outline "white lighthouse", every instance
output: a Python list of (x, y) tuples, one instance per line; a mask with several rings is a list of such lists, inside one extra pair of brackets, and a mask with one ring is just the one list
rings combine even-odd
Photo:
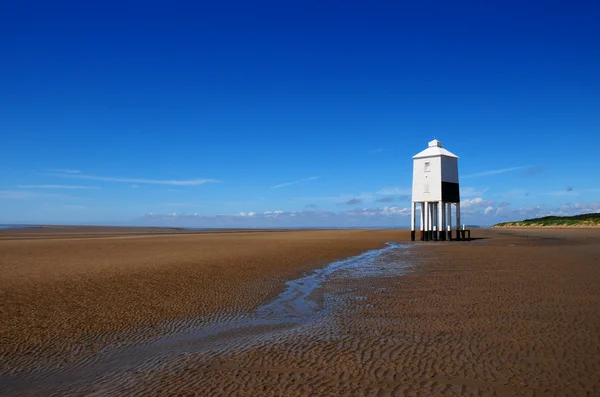
[(458, 157), (442, 147), (442, 142), (435, 139), (428, 143), (428, 148), (413, 157), (412, 215), (411, 220), (411, 239), (415, 241), (415, 233), (417, 204), (420, 204), (420, 240), (444, 240), (452, 238), (452, 205), (456, 210), (456, 238), (460, 240), (460, 200), (458, 170)]

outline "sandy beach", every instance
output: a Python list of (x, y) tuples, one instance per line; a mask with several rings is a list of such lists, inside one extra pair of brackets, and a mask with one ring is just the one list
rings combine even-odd
[[(600, 394), (600, 229), (472, 230), (477, 240), (469, 242), (410, 243), (405, 230), (356, 230), (158, 234), (154, 231), (110, 231), (70, 230), (67, 235), (15, 235), (15, 231), (0, 233), (0, 395), (99, 395), (296, 396), (511, 395), (534, 396), (558, 395), (591, 396)], [(334, 261), (366, 252), (370, 252), (322, 276), (301, 307), (293, 297), (277, 298), (292, 287), (299, 291), (314, 279), (304, 277)], [(269, 302), (295, 302), (291, 308)], [(301, 282), (286, 286), (286, 281), (300, 278)], [(403, 244), (384, 248), (387, 241)]]
[(142, 340), (160, 333), (154, 326), (177, 320), (191, 319), (201, 324), (208, 321), (224, 320), (257, 307), (281, 291), (285, 280), (292, 279), (332, 261), (383, 246), (385, 242), (405, 238), (405, 231), (327, 231), (241, 232), (229, 231), (163, 235), (147, 229), (65, 228), (54, 232), (26, 229), (19, 231), (2, 231), (0, 239), (0, 311), (2, 315), (0, 338), (0, 373), (26, 370), (33, 366), (53, 367), (93, 354), (104, 345)]

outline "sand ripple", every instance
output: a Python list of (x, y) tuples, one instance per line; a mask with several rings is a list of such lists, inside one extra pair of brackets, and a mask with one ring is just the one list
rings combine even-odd
[[(216, 357), (256, 349), (266, 348), (276, 341), (292, 340), (318, 332), (327, 321), (329, 311), (335, 309), (340, 302), (332, 296), (323, 296), (320, 285), (334, 275), (343, 278), (364, 276), (363, 272), (376, 274), (378, 268), (381, 274), (392, 272), (390, 267), (382, 267), (381, 258), (402, 247), (391, 242), (386, 248), (369, 251), (356, 257), (332, 263), (300, 278), (286, 283), (286, 289), (274, 300), (250, 313), (236, 316), (216, 316), (211, 322), (198, 327), (196, 322), (165, 324), (162, 338), (128, 346), (104, 345), (102, 351), (70, 365), (70, 369), (52, 370), (38, 367), (33, 373), (23, 376), (3, 379), (12, 389), (35, 394), (42, 390), (58, 389), (56, 394), (73, 393), (74, 384), (81, 383), (88, 384), (93, 383), (101, 393), (112, 393), (114, 388), (121, 383), (131, 384), (131, 378), (141, 374), (154, 373), (173, 357), (187, 357), (200, 354)], [(140, 335), (121, 335), (130, 342), (143, 337), (143, 330)], [(396, 276), (405, 270), (406, 264), (395, 266)], [(61, 390), (57, 385), (71, 383), (69, 390)], [(83, 395), (89, 391), (79, 390)]]
[[(282, 321), (286, 316), (275, 315), (269, 322), (253, 323), (257, 318), (265, 318), (261, 311), (230, 315), (183, 334), (139, 344), (127, 353), (119, 352), (117, 362), (99, 360), (93, 372), (93, 365), (83, 366), (84, 372), (71, 371), (58, 386), (56, 375), (40, 382), (47, 394), (30, 387), (29, 394), (48, 395), (48, 386), (53, 385), (54, 395), (215, 396), (403, 396), (408, 395), (459, 396), (545, 396), (549, 395), (586, 396), (600, 395), (600, 288), (600, 240), (561, 235), (557, 238), (513, 235), (481, 231), (491, 239), (468, 243), (413, 244), (410, 248), (385, 251), (355, 267), (349, 266), (328, 274), (320, 286), (301, 297), (314, 302), (308, 311), (297, 313), (297, 322)], [(128, 356), (133, 358), (129, 365), (122, 366)], [(99, 376), (89, 378), (91, 371)]]

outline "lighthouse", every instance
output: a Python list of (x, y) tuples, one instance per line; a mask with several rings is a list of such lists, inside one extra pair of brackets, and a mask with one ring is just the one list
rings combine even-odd
[(465, 234), (460, 232), (460, 194), (458, 172), (458, 156), (443, 148), (439, 140), (435, 139), (428, 143), (428, 147), (413, 157), (413, 171), (411, 229), (411, 241), (416, 240), (417, 208), (420, 207), (420, 239), (425, 241), (432, 240), (452, 240), (452, 209), (455, 208), (456, 218), (456, 239), (460, 239)]

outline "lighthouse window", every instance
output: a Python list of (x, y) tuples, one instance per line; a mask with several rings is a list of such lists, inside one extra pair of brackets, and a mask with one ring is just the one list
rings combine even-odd
[(424, 172), (430, 172), (430, 162), (425, 162), (424, 165)]

